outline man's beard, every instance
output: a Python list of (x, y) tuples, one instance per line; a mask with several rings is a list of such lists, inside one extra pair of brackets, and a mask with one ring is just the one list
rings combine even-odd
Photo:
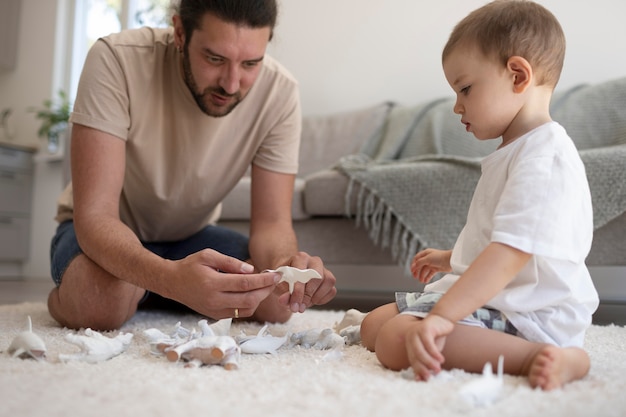
[[(185, 47), (183, 55), (183, 69), (184, 81), (201, 111), (209, 116), (216, 117), (220, 117), (228, 115), (242, 100), (241, 94), (238, 90), (235, 94), (230, 94), (220, 87), (208, 87), (203, 90), (205, 91), (200, 92), (192, 73), (188, 52)], [(223, 97), (234, 98), (234, 102), (225, 106), (215, 106), (211, 101), (211, 94), (214, 93)]]

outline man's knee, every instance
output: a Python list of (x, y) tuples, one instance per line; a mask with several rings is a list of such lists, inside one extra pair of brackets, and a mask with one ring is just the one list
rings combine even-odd
[(112, 302), (90, 303), (80, 299), (76, 299), (76, 295), (70, 295), (60, 296), (61, 292), (58, 288), (54, 288), (51, 292), (48, 298), (48, 308), (51, 316), (63, 326), (72, 329), (90, 328), (96, 330), (103, 331), (114, 330), (118, 329), (135, 314), (137, 307), (137, 303), (132, 298), (130, 302), (119, 303), (121, 302)]
[(48, 301), (48, 307), (51, 315), (61, 324), (69, 328), (91, 328), (95, 330), (110, 330), (117, 329), (133, 316), (137, 309), (137, 305), (146, 291), (116, 278), (95, 265), (83, 255), (79, 255), (68, 267), (59, 286), (51, 291)]

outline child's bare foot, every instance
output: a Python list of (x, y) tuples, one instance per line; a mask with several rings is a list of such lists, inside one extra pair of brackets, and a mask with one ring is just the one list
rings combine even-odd
[(557, 346), (547, 345), (540, 349), (533, 359), (530, 368), (528, 376), (530, 385), (534, 388), (539, 387), (545, 390), (551, 390), (560, 387), (569, 382), (583, 378), (588, 373), (590, 366), (590, 360), (586, 352), (582, 349), (573, 347), (569, 348), (561, 348)]

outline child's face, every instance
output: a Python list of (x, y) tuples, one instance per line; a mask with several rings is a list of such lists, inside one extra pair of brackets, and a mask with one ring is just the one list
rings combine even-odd
[(443, 68), (447, 81), (455, 92), (457, 97), (453, 112), (461, 115), (461, 122), (466, 126), (466, 130), (472, 133), (478, 139), (492, 139), (502, 137), (506, 138), (506, 132), (522, 107), (518, 96), (514, 92), (514, 77), (506, 68), (494, 59), (489, 59), (477, 48), (467, 48), (459, 45), (443, 62)]

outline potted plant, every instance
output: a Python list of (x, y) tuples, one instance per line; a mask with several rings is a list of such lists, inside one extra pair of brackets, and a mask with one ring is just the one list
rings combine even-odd
[(60, 146), (60, 140), (59, 136), (66, 130), (71, 110), (71, 106), (66, 93), (62, 89), (58, 93), (58, 102), (48, 99), (44, 100), (42, 109), (30, 109), (35, 113), (35, 117), (42, 121), (41, 125), (38, 131), (38, 136), (47, 139), (47, 148), (50, 153), (58, 153)]

